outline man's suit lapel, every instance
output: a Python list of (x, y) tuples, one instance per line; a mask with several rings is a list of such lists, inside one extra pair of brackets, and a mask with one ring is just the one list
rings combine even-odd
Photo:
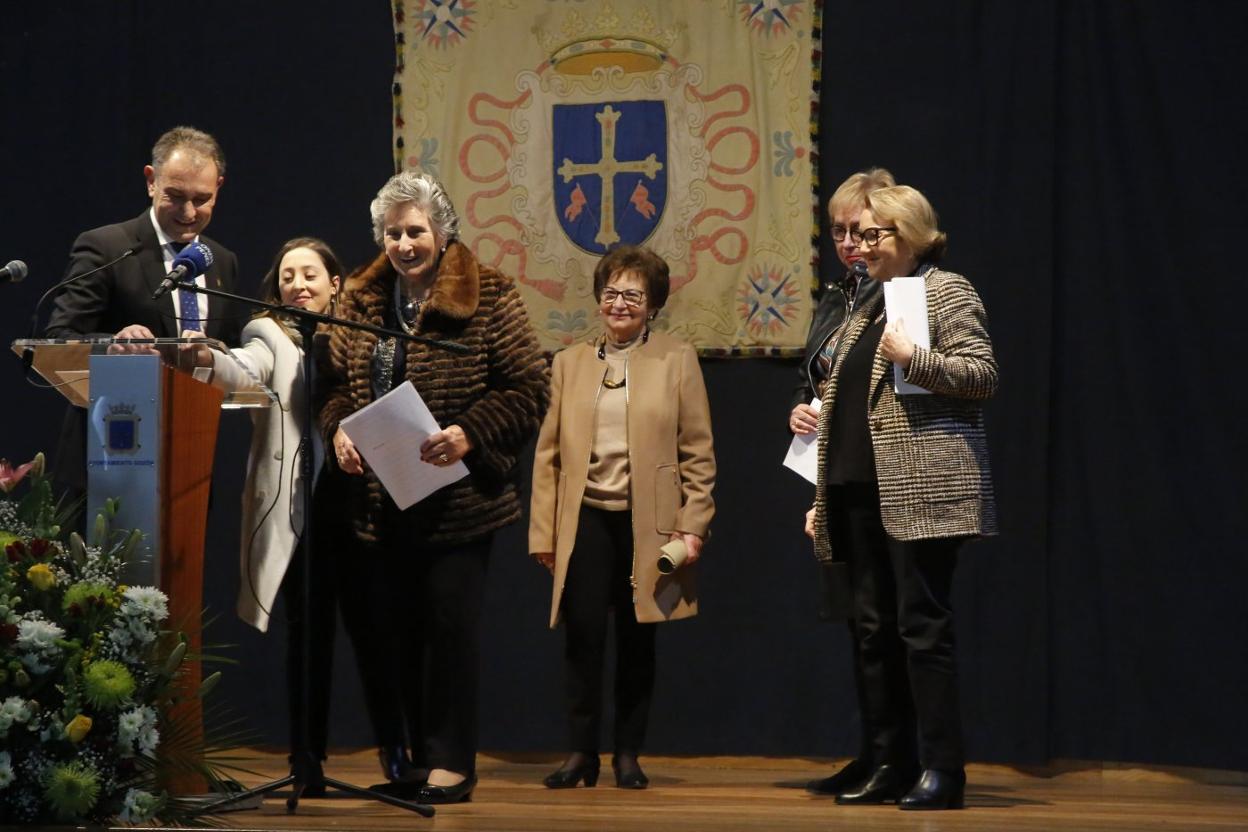
[[(143, 283), (148, 297), (158, 288), (165, 275), (163, 252), (148, 212), (146, 211), (131, 222), (132, 243), (139, 248), (134, 256), (138, 264)], [(159, 337), (177, 337), (177, 322), (172, 318), (173, 308), (168, 296), (150, 301), (157, 325), (152, 331)]]

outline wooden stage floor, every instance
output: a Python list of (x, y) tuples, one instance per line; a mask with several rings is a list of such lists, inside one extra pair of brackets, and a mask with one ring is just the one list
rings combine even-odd
[[(539, 780), (557, 765), (557, 759), (531, 755), (479, 756), (479, 784), (471, 803), (437, 807), (437, 815), (429, 820), (379, 803), (336, 796), (302, 802), (296, 815), (285, 815), (285, 791), (271, 797), (260, 809), (223, 814), (220, 822), (233, 829), (278, 830), (478, 830), (482, 832), (552, 832), (591, 830), (730, 832), (737, 830), (1008, 830), (1015, 832), (1039, 830), (1248, 830), (1248, 773), (1183, 770), (1166, 771), (1098, 765), (1039, 775), (1004, 766), (974, 765), (968, 769), (967, 810), (950, 812), (901, 812), (892, 806), (841, 807), (830, 798), (809, 796), (802, 788), (807, 780), (835, 771), (833, 762), (804, 759), (748, 757), (644, 757), (641, 761), (652, 781), (649, 790), (634, 792), (615, 789), (607, 757), (597, 788), (554, 791), (543, 788)], [(372, 751), (332, 755), (325, 770), (329, 776), (364, 786), (377, 781), (379, 774)], [(275, 779), (286, 774), (284, 753), (244, 751), (245, 766)], [(250, 785), (262, 779), (246, 774), (239, 779)]]

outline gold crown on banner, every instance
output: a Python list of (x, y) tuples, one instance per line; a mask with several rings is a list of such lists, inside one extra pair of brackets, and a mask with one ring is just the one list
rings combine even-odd
[(590, 21), (575, 9), (565, 16), (561, 24), (551, 29), (534, 28), (534, 33), (549, 58), (550, 67), (561, 73), (572, 75), (589, 75), (598, 67), (618, 66), (626, 72), (644, 72), (656, 70), (662, 65), (684, 27), (678, 24), (665, 29), (657, 25), (646, 8), (638, 8), (626, 24), (608, 1)]

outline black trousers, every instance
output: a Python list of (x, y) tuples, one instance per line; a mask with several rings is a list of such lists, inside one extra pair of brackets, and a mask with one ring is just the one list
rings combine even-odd
[(280, 589), (285, 611), (287, 645), (286, 660), (289, 727), (289, 743), (292, 755), (308, 751), (314, 760), (324, 760), (326, 756), (337, 611), (337, 587), (340, 583), (336, 562), (350, 521), (337, 508), (341, 505), (337, 470), (325, 467), (316, 480), (313, 495), (311, 580), (305, 606), (304, 573), (307, 563), (305, 542), (301, 541), (294, 552)]
[(305, 548), (302, 544), (296, 549), (280, 587), (286, 613), (287, 641), (286, 661), (290, 747), (292, 755), (308, 751), (315, 760), (324, 760), (326, 756), (335, 634), (337, 620), (334, 566), (330, 552), (314, 537), (313, 546), (316, 554), (312, 563), (311, 584), (305, 612), (304, 571), (306, 565)]
[(827, 489), (828, 529), (833, 548), (847, 553), (854, 596), (853, 626), (860, 669), (863, 723), (873, 763), (957, 771), (964, 766), (951, 594), (952, 578), (962, 538), (945, 538), (900, 542), (886, 535), (880, 513), (878, 488), (873, 484), (848, 484)]
[(401, 519), (388, 525), (386, 545), (351, 548), (351, 584), (344, 575), (340, 591), (340, 608), (355, 654), (375, 739), (380, 747), (407, 746), (417, 768), (442, 768), (466, 774), (474, 773), (478, 739), (477, 716), (478, 705), (480, 618), (492, 535), (470, 543), (437, 547), (424, 545), (403, 533)]
[(567, 572), (562, 602), (565, 631), (565, 689), (571, 750), (591, 754), (598, 754), (601, 730), (608, 609), (614, 608), (616, 660), (614, 691), (614, 750), (618, 753), (639, 753), (644, 740), (655, 680), (655, 625), (636, 622), (630, 580), (633, 556), (633, 541), (630, 511), (606, 511), (582, 505), (574, 548)]

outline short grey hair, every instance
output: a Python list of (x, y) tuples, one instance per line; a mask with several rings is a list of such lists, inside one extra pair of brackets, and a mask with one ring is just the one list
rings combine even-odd
[(411, 203), (427, 213), (438, 243), (444, 245), (459, 235), (459, 218), (443, 185), (430, 174), (416, 171), (403, 171), (393, 176), (383, 185), (370, 205), (370, 209), (374, 238), (378, 245), (383, 245), (385, 216), (395, 206)]
[(211, 161), (216, 165), (218, 176), (224, 176), (226, 168), (225, 155), (218, 141), (212, 135), (193, 127), (181, 125), (171, 128), (159, 137), (152, 148), (151, 165), (158, 173), (175, 150), (182, 149)]

